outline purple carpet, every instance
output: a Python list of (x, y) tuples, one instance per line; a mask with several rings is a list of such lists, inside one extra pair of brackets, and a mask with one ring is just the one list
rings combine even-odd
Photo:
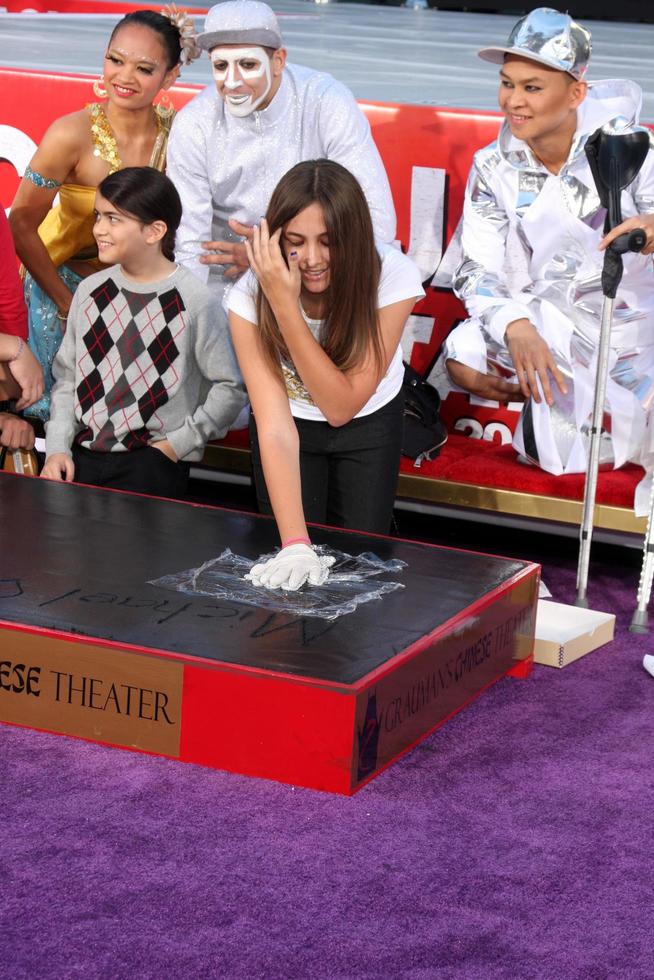
[[(642, 655), (654, 649), (654, 639), (628, 633), (640, 557), (615, 550), (592, 563), (591, 606), (619, 612), (615, 642), (560, 671), (538, 666), (529, 681), (505, 679), (350, 800), (0, 725), (2, 978), (353, 978), (618, 978), (654, 977), (652, 880), (654, 681), (641, 667)], [(544, 560), (544, 577), (556, 600), (570, 602), (574, 594), (574, 549), (562, 543), (563, 556), (550, 557), (525, 538), (521, 557)]]

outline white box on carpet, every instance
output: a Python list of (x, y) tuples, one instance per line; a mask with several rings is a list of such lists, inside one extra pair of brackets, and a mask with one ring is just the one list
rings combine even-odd
[(540, 599), (537, 606), (534, 653), (535, 663), (561, 668), (613, 640), (616, 615)]

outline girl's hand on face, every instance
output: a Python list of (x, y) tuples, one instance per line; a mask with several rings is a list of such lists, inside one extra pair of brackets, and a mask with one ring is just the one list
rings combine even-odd
[(266, 297), (273, 308), (290, 304), (297, 305), (299, 300), (301, 285), (298, 256), (294, 253), (290, 253), (288, 267), (281, 250), (280, 241), (282, 231), (281, 227), (270, 237), (266, 220), (262, 219), (260, 226), (254, 226), (252, 240), (246, 244), (250, 264)]

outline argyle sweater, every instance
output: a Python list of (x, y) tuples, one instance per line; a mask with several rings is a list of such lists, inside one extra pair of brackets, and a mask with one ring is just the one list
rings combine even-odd
[(86, 278), (77, 289), (70, 310), (66, 332), (53, 366), (55, 384), (52, 393), (50, 421), (46, 425), (46, 456), (61, 452), (69, 454), (74, 443), (98, 452), (126, 452), (167, 438), (180, 460), (200, 460), (206, 441), (223, 436), (246, 401), (223, 312), (212, 300), (207, 287), (181, 266), (164, 280), (150, 283), (132, 282), (117, 265)]

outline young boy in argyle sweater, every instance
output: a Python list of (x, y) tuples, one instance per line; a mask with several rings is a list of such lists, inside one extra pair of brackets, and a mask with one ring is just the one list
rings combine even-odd
[(112, 266), (83, 280), (75, 293), (64, 337), (54, 364), (51, 412), (46, 428), (46, 461), (41, 475), (48, 479), (72, 481), (169, 497), (184, 496), (190, 461), (201, 459), (206, 441), (223, 436), (246, 402), (222, 311), (213, 304), (206, 286), (173, 261), (174, 237), (181, 215), (181, 203), (171, 180), (152, 168), (126, 168), (107, 177), (98, 188), (94, 231), (100, 258)]

